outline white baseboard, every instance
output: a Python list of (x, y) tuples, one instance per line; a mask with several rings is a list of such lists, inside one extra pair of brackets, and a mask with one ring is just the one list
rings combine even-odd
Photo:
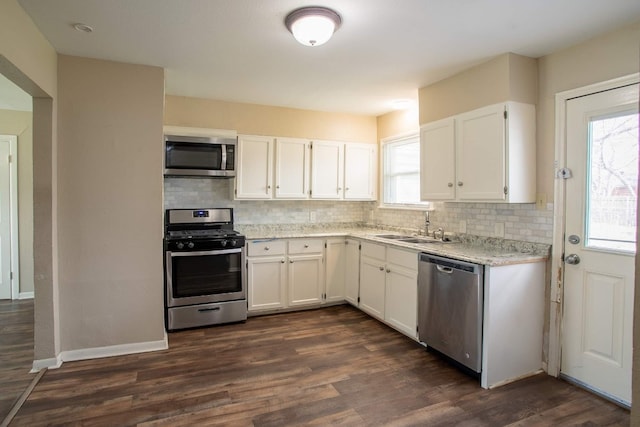
[(139, 353), (163, 350), (168, 349), (168, 338), (165, 331), (164, 339), (157, 341), (134, 343), (84, 349), (64, 351), (60, 354), (61, 360), (64, 362), (93, 359)]
[(34, 292), (32, 291), (30, 292), (20, 292), (18, 298), (19, 300), (28, 299), (33, 299), (34, 297)]
[(94, 359), (108, 357), (118, 356), (139, 353), (164, 350), (168, 349), (168, 337), (165, 331), (163, 340), (99, 347), (75, 350), (63, 351), (55, 358), (35, 360), (31, 372), (37, 372), (44, 368), (51, 369), (57, 369), (65, 362)]
[(60, 367), (63, 363), (59, 354), (56, 358), (42, 359), (35, 360), (33, 361), (31, 373), (36, 373), (43, 369), (56, 369)]

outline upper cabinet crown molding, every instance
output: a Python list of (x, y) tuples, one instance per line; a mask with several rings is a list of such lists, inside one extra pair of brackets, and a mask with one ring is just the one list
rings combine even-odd
[(522, 203), (535, 203), (536, 164), (535, 159), (535, 109), (533, 105), (514, 102), (507, 102), (484, 107), (421, 126), (421, 199), (425, 201), (472, 201)]

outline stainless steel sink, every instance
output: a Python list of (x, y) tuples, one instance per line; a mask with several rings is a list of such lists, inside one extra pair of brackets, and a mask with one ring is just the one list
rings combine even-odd
[(420, 238), (417, 237), (413, 238), (408, 238), (398, 239), (398, 241), (408, 243), (422, 244), (433, 243), (442, 243), (442, 241), (441, 240), (425, 238)]
[(385, 234), (381, 234), (379, 235), (375, 235), (374, 237), (385, 239), (388, 239), (397, 240), (409, 238), (408, 236), (404, 235), (395, 235)]

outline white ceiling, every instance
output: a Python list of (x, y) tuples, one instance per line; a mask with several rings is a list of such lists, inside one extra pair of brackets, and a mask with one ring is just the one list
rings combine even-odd
[[(378, 115), (391, 110), (391, 101), (400, 98), (417, 99), (417, 89), (503, 53), (510, 52), (533, 57), (540, 57), (640, 19), (640, 0), (273, 0), (18, 0), (59, 53), (157, 66), (166, 68), (166, 90), (168, 94), (326, 111)], [(342, 15), (343, 25), (328, 43), (317, 48), (299, 45), (284, 26), (284, 18), (293, 9), (309, 5), (330, 7)], [(79, 22), (92, 26), (95, 32), (88, 34), (75, 31), (71, 24)]]

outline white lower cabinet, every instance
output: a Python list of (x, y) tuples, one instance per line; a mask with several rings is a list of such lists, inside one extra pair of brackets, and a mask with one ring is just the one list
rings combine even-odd
[(266, 311), (298, 306), (321, 304), (325, 285), (324, 274), (324, 239), (293, 239), (286, 240), (252, 241), (247, 244), (248, 311), (253, 312)]
[(324, 241), (319, 239), (301, 239), (288, 241), (288, 271), (287, 275), (288, 289), (288, 305), (292, 307), (303, 305), (318, 304), (322, 303), (324, 285), (323, 262), (323, 255)]
[(271, 241), (269, 242), (251, 242), (247, 244), (247, 271), (248, 293), (248, 310), (253, 311), (277, 309), (285, 307), (286, 301), (286, 241)]
[(359, 308), (374, 317), (384, 321), (385, 299), (385, 284), (386, 280), (385, 265), (385, 253), (386, 247), (382, 245), (363, 242), (361, 251), (360, 274)]
[(348, 261), (346, 257), (348, 249), (348, 241), (344, 238), (330, 238), (326, 240), (325, 269), (325, 291), (324, 300), (326, 303), (343, 301), (345, 299), (346, 279)]
[(358, 302), (360, 282), (360, 241), (353, 239), (346, 239), (345, 245), (346, 251), (344, 258), (345, 260), (345, 275), (344, 298), (347, 302), (355, 306), (358, 306)]
[(379, 244), (363, 242), (361, 252), (360, 297), (359, 306), (362, 310), (392, 326), (412, 338), (417, 339), (417, 281), (418, 259), (417, 252), (398, 249)]
[(385, 308), (385, 321), (412, 338), (417, 339), (417, 291), (418, 257), (417, 253), (393, 248), (387, 248)]

